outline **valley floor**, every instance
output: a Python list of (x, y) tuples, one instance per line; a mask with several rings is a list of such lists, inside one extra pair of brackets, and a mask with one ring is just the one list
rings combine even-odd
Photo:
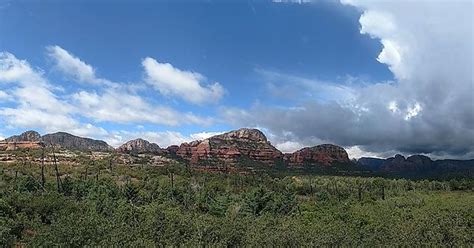
[(180, 165), (159, 167), (146, 165), (138, 166), (109, 166), (106, 161), (83, 161), (79, 163), (58, 165), (59, 187), (53, 163), (45, 166), (45, 183), (42, 187), (40, 164), (34, 163), (0, 163), (0, 246), (58, 246), (71, 247), (120, 245), (128, 247), (171, 246), (405, 246), (443, 246), (472, 247), (474, 243), (474, 196), (472, 179), (438, 181), (329, 176), (307, 175), (271, 175), (267, 173), (249, 174), (245, 175), (197, 172)]

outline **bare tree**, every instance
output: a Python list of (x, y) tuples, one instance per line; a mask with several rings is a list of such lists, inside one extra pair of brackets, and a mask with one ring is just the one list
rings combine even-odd
[(41, 162), (41, 185), (44, 192), (45, 181), (45, 177), (44, 170), (45, 169), (44, 165), (45, 159), (44, 154), (45, 156), (44, 151), (44, 144), (42, 144)]
[(59, 193), (61, 190), (61, 180), (59, 175), (59, 171), (56, 157), (55, 153), (54, 146), (51, 142), (50, 144), (52, 149), (53, 158), (53, 162), (55, 167), (55, 171), (57, 184), (57, 189)]

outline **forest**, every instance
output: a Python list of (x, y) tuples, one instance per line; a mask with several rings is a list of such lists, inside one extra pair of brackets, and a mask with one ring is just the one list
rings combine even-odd
[(446, 181), (393, 179), (368, 176), (338, 176), (330, 175), (278, 173), (269, 171), (261, 171), (250, 173), (212, 173), (193, 170), (181, 164), (160, 167), (147, 165), (145, 160), (141, 166), (111, 165), (107, 158), (94, 161), (82, 158), (73, 164), (59, 164), (43, 167), (43, 178), (40, 165), (33, 163), (1, 163), (0, 198), (0, 242), (3, 247), (50, 247), (119, 246), (130, 247), (183, 246), (251, 247), (276, 246), (442, 246), (473, 247), (474, 199), (472, 179), (454, 179)]

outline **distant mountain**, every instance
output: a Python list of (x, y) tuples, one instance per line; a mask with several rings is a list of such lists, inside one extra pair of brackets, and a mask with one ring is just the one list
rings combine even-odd
[(364, 168), (366, 168), (372, 170), (379, 170), (385, 161), (385, 159), (368, 157), (362, 157), (355, 161), (357, 163)]
[(335, 145), (329, 144), (325, 144), (312, 147), (306, 147), (299, 150), (293, 153), (289, 154), (285, 154), (285, 160), (289, 166), (330, 166), (336, 163), (350, 163), (348, 155), (344, 148)]
[(41, 137), (42, 141), (47, 145), (51, 144), (59, 146), (66, 149), (76, 150), (91, 151), (112, 151), (115, 149), (109, 145), (104, 141), (100, 140), (96, 140), (88, 138), (79, 137), (68, 133), (62, 132), (59, 132), (51, 134), (47, 134)]
[(385, 175), (389, 175), (416, 178), (424, 178), (428, 177), (437, 178), (464, 177), (474, 177), (474, 160), (452, 160), (448, 159), (444, 160), (436, 160), (434, 161), (429, 157), (422, 155), (413, 155), (406, 158), (403, 156), (398, 154), (393, 157), (385, 159), (373, 158), (360, 158), (356, 163), (362, 167), (366, 168), (378, 173)]
[(137, 154), (146, 153), (159, 154), (163, 153), (162, 149), (156, 144), (155, 143), (151, 143), (143, 139), (139, 138), (137, 139), (131, 140), (125, 143), (116, 149), (116, 151), (124, 153), (128, 153)]
[(38, 132), (30, 130), (31, 131), (27, 131), (19, 135), (14, 135), (4, 140), (7, 142), (25, 142), (29, 141), (32, 142), (36, 142), (41, 141), (41, 136)]
[[(30, 142), (33, 148), (39, 148), (40, 146), (34, 145), (40, 142), (47, 146), (51, 144), (67, 149), (73, 150), (96, 151), (112, 151), (113, 148), (103, 141), (86, 138), (75, 136), (71, 134), (63, 132), (59, 132), (42, 136), (38, 132), (34, 131), (27, 131), (19, 135), (14, 135), (4, 140), (8, 143), (23, 142)], [(23, 144), (24, 147), (28, 147), (27, 144)]]

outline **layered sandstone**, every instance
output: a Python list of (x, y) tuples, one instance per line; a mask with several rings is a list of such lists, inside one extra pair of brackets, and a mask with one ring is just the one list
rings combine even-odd
[(349, 163), (350, 161), (347, 153), (344, 148), (335, 145), (329, 144), (325, 144), (312, 147), (306, 147), (299, 150), (295, 152), (290, 154), (286, 154), (284, 159), (286, 163), (290, 166), (316, 166), (314, 165), (330, 166), (337, 163)]
[(282, 159), (283, 155), (280, 151), (273, 147), (262, 132), (256, 129), (241, 128), (241, 129), (214, 136), (201, 141), (195, 141), (188, 143), (183, 143), (176, 152), (178, 156), (188, 161), (192, 165), (227, 166), (234, 166), (239, 164), (243, 166), (258, 164), (270, 166), (275, 165), (276, 162)]

